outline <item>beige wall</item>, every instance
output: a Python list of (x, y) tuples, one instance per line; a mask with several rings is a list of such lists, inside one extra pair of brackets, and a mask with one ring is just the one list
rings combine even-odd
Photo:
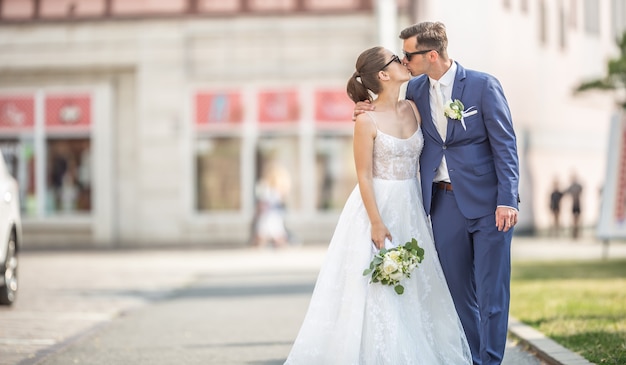
[[(372, 16), (354, 16), (233, 18), (202, 20), (156, 20), (152, 21), (5, 25), (0, 33), (0, 48), (8, 51), (0, 53), (0, 80), (2, 89), (82, 86), (93, 87), (103, 84), (110, 88), (111, 135), (93, 135), (93, 139), (110, 146), (110, 154), (99, 157), (99, 163), (112, 163), (112, 174), (99, 183), (107, 186), (110, 193), (107, 212), (94, 211), (91, 218), (47, 218), (25, 219), (26, 233), (34, 246), (110, 240), (112, 245), (246, 242), (253, 208), (250, 196), (239, 213), (197, 214), (193, 208), (192, 115), (190, 108), (193, 91), (199, 88), (216, 88), (226, 86), (245, 90), (275, 85), (291, 85), (306, 93), (314, 85), (343, 86), (352, 71), (356, 55), (373, 44), (376, 37)], [(290, 216), (290, 224), (304, 241), (329, 239), (337, 213), (319, 216), (309, 203)], [(102, 219), (112, 220), (107, 233), (97, 227)], [(253, 170), (252, 158), (244, 159), (245, 171)], [(309, 179), (313, 173), (305, 168), (304, 177)], [(253, 181), (242, 184), (249, 189)], [(248, 155), (253, 152), (246, 145)], [(303, 200), (309, 199), (303, 191)]]
[[(104, 244), (233, 244), (246, 242), (253, 208), (252, 198), (245, 193), (241, 212), (199, 214), (193, 209), (192, 96), (195, 89), (229, 86), (244, 90), (244, 94), (261, 87), (290, 85), (305, 91), (320, 85), (343, 86), (353, 70), (356, 57), (363, 49), (378, 44), (375, 14), (358, 13), (351, 15), (232, 17), (224, 18), (8, 24), (0, 26), (0, 89), (56, 87), (79, 85), (109, 89), (110, 134), (93, 135), (111, 151), (98, 157), (101, 164), (112, 166), (110, 175), (99, 182), (108, 195), (100, 197), (101, 207), (90, 218), (55, 220), (44, 219), (26, 220), (26, 234), (42, 244), (92, 241)], [(550, 10), (549, 42), (544, 46), (538, 44), (536, 2), (529, 1), (529, 14), (520, 13), (517, 4), (507, 11), (492, 3), (428, 1), (416, 6), (418, 20), (439, 19), (448, 25), (451, 56), (467, 67), (486, 71), (500, 78), (510, 103), (521, 147), (527, 142), (529, 150), (521, 158), (527, 172), (522, 177), (524, 223), (542, 229), (548, 225), (547, 201), (552, 177), (558, 175), (565, 184), (573, 167), (579, 170), (584, 187), (584, 223), (589, 226), (596, 221), (598, 205), (597, 189), (602, 185), (609, 119), (613, 102), (609, 96), (596, 94), (572, 97), (571, 89), (582, 78), (602, 74), (606, 58), (615, 53), (610, 29), (603, 26), (600, 37), (585, 35), (581, 24), (569, 34), (568, 48), (561, 50), (556, 43), (555, 11)], [(305, 187), (300, 198), (302, 208), (289, 216), (290, 227), (305, 241), (326, 242), (332, 233), (338, 213), (317, 213)], [(252, 190), (253, 149), (244, 144), (243, 189)], [(311, 148), (311, 120), (300, 123), (305, 149)], [(313, 177), (313, 167), (301, 166), (303, 184)], [(254, 141), (257, 131), (245, 129), (244, 141)], [(409, 14), (400, 14), (399, 29), (410, 23)], [(610, 18), (610, 9), (602, 7), (602, 19)], [(305, 113), (312, 113), (306, 99), (302, 103)], [(308, 149), (301, 161), (311, 161)]]

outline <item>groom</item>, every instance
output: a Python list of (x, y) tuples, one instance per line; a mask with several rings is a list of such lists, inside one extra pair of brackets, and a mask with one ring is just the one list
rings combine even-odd
[[(516, 139), (509, 108), (500, 83), (491, 75), (467, 69), (448, 58), (446, 28), (441, 22), (423, 22), (404, 29), (399, 36), (403, 41), (404, 63), (413, 76), (421, 75), (409, 81), (405, 98), (415, 101), (421, 115), (424, 145), (420, 160), (420, 172), (425, 211), (431, 218), (437, 251), (454, 302), (468, 339), (474, 363), (480, 365), (500, 364), (503, 358), (507, 334), (510, 279), (510, 249), (513, 231), (518, 215), (518, 184), (519, 178)], [(463, 104), (464, 113), (444, 115), (444, 108), (452, 100), (458, 100)], [(369, 104), (358, 103), (354, 113), (373, 109)]]

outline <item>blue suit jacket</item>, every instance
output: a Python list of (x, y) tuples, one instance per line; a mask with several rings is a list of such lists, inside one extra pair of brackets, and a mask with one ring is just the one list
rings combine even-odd
[(515, 134), (509, 107), (500, 84), (496, 78), (488, 74), (465, 69), (459, 63), (453, 85), (452, 100), (459, 99), (467, 109), (473, 106), (477, 113), (464, 119), (467, 130), (463, 128), (460, 121), (448, 118), (446, 142), (443, 142), (432, 119), (429, 97), (429, 79), (425, 74), (408, 81), (406, 98), (414, 101), (418, 108), (422, 121), (422, 128), (425, 141), (420, 160), (421, 183), (426, 214), (430, 214), (433, 183), (433, 179), (443, 156), (445, 155), (449, 174), (459, 209), (466, 218), (475, 219), (494, 213), (497, 206), (502, 205), (518, 208), (518, 195), (519, 167)]

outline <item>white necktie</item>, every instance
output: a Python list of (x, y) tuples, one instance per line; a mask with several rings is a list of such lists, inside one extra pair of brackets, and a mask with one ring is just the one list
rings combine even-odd
[(435, 98), (435, 102), (437, 109), (435, 112), (437, 128), (442, 139), (444, 142), (446, 138), (447, 128), (447, 119), (444, 114), (444, 108), (443, 97), (440, 84), (439, 82), (435, 82), (433, 88), (434, 86)]

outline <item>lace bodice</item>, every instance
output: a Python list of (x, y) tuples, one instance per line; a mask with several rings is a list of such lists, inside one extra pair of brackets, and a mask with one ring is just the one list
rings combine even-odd
[(374, 142), (373, 153), (373, 177), (388, 180), (405, 180), (417, 177), (418, 160), (424, 144), (424, 139), (420, 126), (417, 130), (411, 137), (404, 139), (399, 138), (386, 134), (378, 129)]

